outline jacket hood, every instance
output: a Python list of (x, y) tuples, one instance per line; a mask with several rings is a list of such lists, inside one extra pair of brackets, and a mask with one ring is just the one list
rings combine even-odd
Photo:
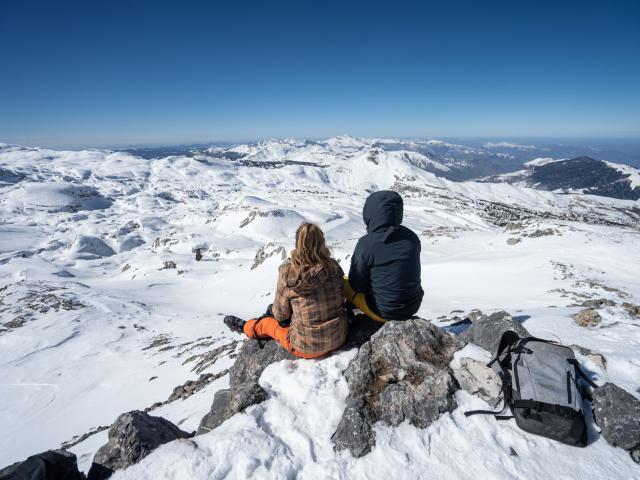
[(287, 281), (288, 287), (299, 294), (315, 290), (321, 285), (326, 282), (330, 274), (330, 273), (324, 265), (316, 265), (308, 270), (302, 275), (294, 275), (291, 269)]
[(394, 231), (401, 225), (403, 217), (403, 201), (401, 196), (397, 192), (386, 190), (371, 193), (367, 199), (363, 208), (363, 219), (366, 225), (368, 233), (380, 231), (386, 232), (387, 236)]

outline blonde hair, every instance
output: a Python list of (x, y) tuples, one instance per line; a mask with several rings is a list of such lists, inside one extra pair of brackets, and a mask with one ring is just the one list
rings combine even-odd
[(329, 271), (335, 268), (331, 256), (330, 252), (326, 245), (324, 235), (321, 229), (316, 224), (304, 222), (300, 226), (296, 232), (296, 243), (295, 248), (291, 253), (291, 260), (293, 269), (299, 277), (304, 274), (309, 269), (318, 265), (322, 265)]

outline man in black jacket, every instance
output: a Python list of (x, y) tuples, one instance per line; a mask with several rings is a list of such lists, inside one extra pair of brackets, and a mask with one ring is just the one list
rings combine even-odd
[(368, 196), (363, 209), (363, 218), (367, 228), (367, 234), (358, 241), (352, 258), (348, 279), (345, 279), (345, 295), (352, 304), (372, 319), (379, 321), (408, 319), (418, 311), (424, 294), (421, 286), (420, 241), (416, 233), (401, 225), (403, 214), (403, 199), (398, 193), (391, 191), (378, 191)]

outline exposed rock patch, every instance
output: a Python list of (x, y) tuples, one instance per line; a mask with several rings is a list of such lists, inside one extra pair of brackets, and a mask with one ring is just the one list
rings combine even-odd
[(133, 411), (120, 415), (109, 429), (108, 436), (108, 442), (97, 451), (87, 478), (91, 480), (100, 480), (108, 478), (116, 470), (125, 468), (138, 462), (162, 444), (181, 438), (188, 438), (193, 435), (181, 430), (172, 423), (162, 417), (154, 417), (140, 411)]
[(276, 248), (273, 244), (269, 243), (259, 248), (254, 258), (251, 268), (252, 271), (259, 266), (267, 260), (268, 258), (279, 255), (282, 261), (287, 258), (287, 253), (284, 247), (280, 246)]
[(601, 317), (598, 311), (593, 309), (588, 309), (579, 312), (574, 315), (575, 322), (579, 325), (583, 327), (590, 327), (597, 326), (601, 321)]
[(508, 313), (504, 311), (500, 311), (487, 316), (480, 314), (475, 314), (476, 320), (471, 322), (471, 326), (461, 333), (459, 337), (463, 342), (472, 343), (483, 348), (493, 354), (496, 353), (501, 338), (504, 332), (508, 330), (512, 330), (522, 337), (530, 336), (528, 331)]
[(626, 302), (625, 301), (622, 305), (629, 314), (630, 315), (634, 317), (640, 317), (640, 305), (637, 305)]
[(499, 377), (493, 369), (478, 361), (470, 358), (461, 358), (459, 362), (459, 368), (453, 368), (453, 374), (462, 389), (473, 395), (477, 395), (490, 404), (495, 404), (500, 397), (502, 384)]
[(603, 298), (595, 299), (586, 300), (580, 304), (582, 305), (580, 306), (591, 309), (601, 308), (607, 306), (615, 306), (616, 304), (615, 302), (609, 299)]
[(85, 476), (78, 469), (76, 456), (72, 453), (65, 450), (51, 450), (28, 457), (25, 461), (16, 463), (0, 470), (0, 480), (13, 480), (32, 479), (55, 480), (85, 480)]
[(611, 383), (607, 383), (593, 392), (593, 409), (596, 422), (601, 429), (601, 433), (605, 440), (612, 445), (628, 450), (634, 460), (638, 462), (640, 446), (640, 400), (621, 388)]
[(606, 368), (606, 360), (605, 356), (599, 353), (595, 352), (590, 349), (574, 344), (575, 345), (570, 345), (572, 349), (577, 352), (589, 359), (602, 368)]
[(332, 439), (336, 449), (349, 449), (352, 455), (359, 457), (369, 452), (375, 443), (373, 425), (378, 421), (394, 426), (406, 421), (420, 428), (427, 427), (443, 413), (451, 411), (457, 406), (454, 396), (457, 386), (448, 366), (452, 358), (453, 352), (460, 348), (461, 344), (456, 337), (422, 319), (414, 319), (401, 322), (389, 321), (363, 345), (345, 373), (349, 388), (345, 411)]
[(294, 355), (284, 350), (276, 341), (269, 341), (264, 344), (264, 349), (260, 349), (257, 340), (246, 340), (241, 347), (234, 364), (229, 371), (230, 388), (216, 392), (210, 412), (202, 418), (198, 431), (198, 435), (212, 430), (237, 413), (244, 411), (248, 407), (262, 402), (267, 398), (267, 394), (258, 383), (259, 377), (268, 365), (286, 359), (296, 359)]

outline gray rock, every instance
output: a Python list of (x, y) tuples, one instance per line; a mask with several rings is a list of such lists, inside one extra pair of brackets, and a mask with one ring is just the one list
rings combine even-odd
[(269, 341), (264, 344), (264, 349), (260, 349), (258, 342), (254, 340), (246, 340), (241, 347), (234, 364), (229, 370), (230, 380), (230, 388), (216, 392), (211, 409), (203, 418), (198, 429), (198, 434), (206, 433), (212, 430), (237, 413), (241, 412), (250, 406), (263, 402), (267, 397), (266, 392), (259, 386), (258, 381), (265, 368), (272, 363), (287, 359), (292, 360), (298, 358), (285, 350), (276, 341)]
[(78, 470), (76, 455), (65, 450), (50, 450), (31, 456), (22, 462), (18, 462), (0, 470), (0, 480), (36, 479), (49, 480), (85, 480), (85, 475)]
[(635, 461), (635, 462), (640, 464), (640, 447), (639, 447), (630, 451), (631, 458)]
[(479, 320), (487, 318), (487, 317), (482, 311), (478, 309), (474, 309), (467, 314), (466, 318), (470, 320), (471, 322), (475, 322)]
[(493, 369), (478, 361), (468, 358), (460, 358), (460, 368), (453, 368), (453, 374), (462, 389), (473, 395), (477, 395), (487, 402), (493, 405), (499, 400), (501, 392), (501, 382), (499, 377)]
[(472, 322), (471, 326), (459, 335), (460, 340), (467, 343), (472, 343), (485, 349), (493, 354), (496, 354), (499, 343), (503, 333), (509, 330), (515, 331), (519, 336), (530, 336), (529, 332), (518, 322), (514, 321), (511, 315), (504, 311), (500, 311), (488, 316), (483, 316)]
[(276, 362), (287, 359), (292, 360), (297, 358), (292, 354), (283, 349), (276, 341), (267, 341), (261, 350), (256, 340), (246, 340), (241, 347), (234, 364), (230, 369), (230, 385), (232, 388), (240, 385), (244, 383), (252, 382), (256, 383), (264, 370), (269, 365)]
[(241, 412), (250, 406), (258, 404), (267, 399), (267, 393), (262, 389), (258, 383), (246, 383), (231, 389), (226, 389), (216, 392), (210, 412), (202, 419), (198, 430), (198, 434), (206, 433), (217, 427), (237, 413)]
[(394, 427), (404, 421), (421, 428), (427, 427), (443, 413), (451, 411), (457, 407), (454, 395), (457, 385), (448, 366), (454, 352), (463, 346), (456, 337), (422, 319), (387, 322), (363, 345), (345, 373), (349, 388), (345, 411), (332, 439), (336, 449), (349, 449), (352, 455), (359, 457), (370, 451), (375, 442), (372, 426), (379, 421)]
[(617, 304), (609, 299), (602, 298), (598, 299), (585, 300), (581, 305), (581, 306), (592, 309), (596, 308), (600, 308), (606, 306), (614, 306)]
[(579, 312), (574, 315), (575, 322), (579, 325), (583, 327), (588, 327), (597, 326), (601, 321), (601, 317), (597, 310), (591, 309), (587, 309)]
[(167, 260), (163, 262), (163, 266), (161, 269), (161, 270), (168, 269), (176, 269), (177, 267), (177, 265), (175, 261), (169, 260)]
[(515, 245), (521, 242), (521, 238), (516, 237), (512, 237), (512, 238), (507, 239), (507, 244), (510, 245)]
[(593, 391), (593, 409), (596, 422), (601, 429), (601, 433), (605, 440), (612, 445), (628, 450), (640, 449), (640, 400), (621, 388), (611, 383), (607, 383), (601, 387)]
[(101, 480), (109, 477), (116, 470), (125, 468), (138, 462), (161, 445), (180, 438), (188, 438), (192, 436), (164, 418), (151, 416), (141, 411), (132, 411), (120, 415), (109, 429), (108, 434), (108, 442), (97, 451), (88, 475), (88, 480)]
[(628, 302), (624, 302), (622, 305), (632, 317), (640, 317), (640, 305), (636, 305)]
[(571, 348), (575, 351), (586, 357), (602, 368), (606, 368), (606, 360), (605, 356), (599, 353), (595, 352), (588, 348), (573, 344)]

